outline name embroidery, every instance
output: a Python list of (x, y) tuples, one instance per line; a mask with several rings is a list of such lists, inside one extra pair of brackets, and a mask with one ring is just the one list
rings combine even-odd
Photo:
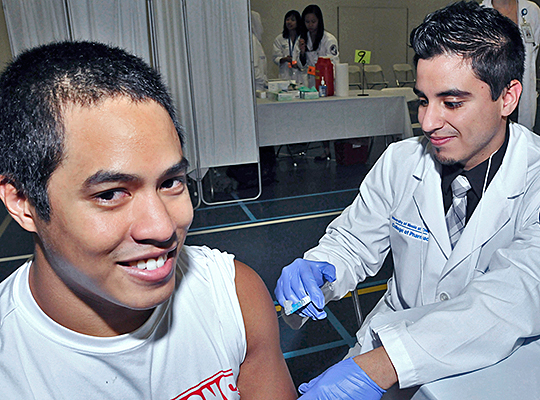
[(220, 371), (214, 375), (180, 394), (171, 400), (232, 400), (239, 399), (239, 394), (233, 374), (232, 370), (230, 369), (226, 371)]
[(428, 241), (429, 239), (429, 231), (422, 227), (417, 226), (408, 222), (402, 221), (392, 216), (391, 219), (392, 220), (391, 224), (394, 229), (399, 233), (406, 236), (419, 240)]

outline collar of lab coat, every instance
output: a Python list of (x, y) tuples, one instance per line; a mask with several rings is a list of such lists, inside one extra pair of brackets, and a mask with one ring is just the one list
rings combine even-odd
[(446, 225), (442, 197), (440, 172), (442, 167), (432, 156), (430, 143), (426, 140), (424, 161), (419, 163), (413, 175), (419, 182), (413, 196), (422, 218), (431, 234), (431, 238), (436, 241), (441, 250), (448, 260), (443, 270), (444, 275), (457, 266), (467, 257), (497, 233), (510, 219), (512, 205), (516, 199), (523, 195), (526, 182), (528, 141), (522, 127), (512, 123), (510, 127), (510, 137), (507, 151), (499, 170), (496, 174), (466, 226), (458, 243), (452, 252)]

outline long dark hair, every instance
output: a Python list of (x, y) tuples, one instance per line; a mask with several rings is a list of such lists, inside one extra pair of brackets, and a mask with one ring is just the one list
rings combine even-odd
[[(323, 37), (324, 33), (324, 22), (322, 12), (320, 8), (316, 4), (311, 4), (304, 9), (302, 13), (302, 23), (305, 27), (305, 18), (307, 14), (313, 14), (317, 17), (318, 21), (316, 36), (313, 42), (313, 46), (312, 50), (314, 51), (318, 50), (319, 45)], [(308, 43), (308, 32), (305, 28), (302, 33), (302, 38)]]
[(289, 10), (285, 15), (283, 25), (283, 32), (282, 34), (284, 38), (289, 38), (289, 32), (286, 25), (286, 20), (291, 16), (292, 16), (296, 19), (297, 23), (296, 31), (297, 37), (300, 36), (303, 31), (302, 27), (303, 25), (303, 20), (300, 14), (297, 10)]

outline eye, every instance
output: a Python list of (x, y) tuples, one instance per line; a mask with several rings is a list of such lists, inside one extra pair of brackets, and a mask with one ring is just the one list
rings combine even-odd
[(116, 202), (120, 200), (124, 197), (128, 195), (128, 194), (125, 190), (121, 189), (111, 189), (95, 194), (93, 197), (100, 203), (104, 204), (108, 204)]
[(463, 104), (463, 102), (444, 102), (445, 106), (449, 109), (456, 109), (462, 106)]
[(428, 105), (428, 101), (425, 99), (421, 99), (423, 98), (419, 99), (418, 98), (417, 105), (419, 107), (426, 107)]
[(182, 176), (178, 176), (171, 178), (167, 179), (161, 184), (161, 188), (169, 191), (172, 190), (182, 191), (186, 183), (186, 179), (187, 179), (185, 175), (180, 175)]

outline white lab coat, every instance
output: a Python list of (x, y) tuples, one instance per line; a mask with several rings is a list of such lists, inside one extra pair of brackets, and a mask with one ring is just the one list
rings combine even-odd
[(294, 43), (288, 38), (284, 38), (282, 34), (279, 34), (275, 39), (273, 43), (273, 61), (279, 68), (279, 78), (288, 80), (292, 79), (296, 79), (295, 72), (301, 73), (299, 69), (289, 67), (289, 63), (280, 63), (281, 59), (290, 55), (292, 58), (292, 60), (298, 62), (299, 58), (299, 48), (298, 44), (299, 40), (299, 36)]
[[(525, 68), (523, 80), (523, 91), (521, 95), (518, 111), (518, 122), (523, 125), (532, 130), (535, 123), (537, 103), (536, 76), (536, 63), (540, 41), (540, 8), (535, 2), (524, 0), (518, 0), (518, 23), (523, 38), (524, 38), (523, 27), (522, 23), (527, 23), (531, 26), (534, 38), (534, 43), (523, 40), (525, 47)], [(487, 7), (493, 7), (492, 0), (484, 0), (481, 4)]]
[(334, 65), (335, 66), (339, 61), (339, 52), (337, 39), (330, 33), (324, 30), (323, 36), (320, 42), (317, 50), (313, 51), (313, 44), (310, 36), (308, 33), (308, 40), (306, 44), (306, 60), (305, 64), (302, 64), (299, 58), (299, 64), (305, 74), (304, 79), (305, 82), (309, 82), (308, 86), (311, 87), (315, 85), (315, 81), (313, 76), (307, 76), (307, 66), (315, 66), (315, 65), (319, 57), (329, 57)]
[[(364, 336), (382, 342), (398, 374), (400, 387), (409, 387), (452, 375), (489, 366), (505, 358), (521, 344), (522, 338), (540, 334), (540, 138), (522, 126), (511, 123), (508, 147), (503, 162), (465, 228), (460, 240), (452, 252), (447, 230), (441, 190), (440, 165), (431, 155), (429, 140), (418, 137), (391, 144), (363, 181), (357, 198), (343, 213), (329, 225), (318, 246), (304, 254), (306, 259), (328, 261), (337, 267), (337, 281), (324, 290), (327, 301), (341, 298), (367, 277), (377, 273), (391, 248), (395, 267), (386, 292), (357, 335), (360, 343), (372, 349), (373, 343), (364, 343)], [(392, 314), (393, 323), (385, 315)]]

